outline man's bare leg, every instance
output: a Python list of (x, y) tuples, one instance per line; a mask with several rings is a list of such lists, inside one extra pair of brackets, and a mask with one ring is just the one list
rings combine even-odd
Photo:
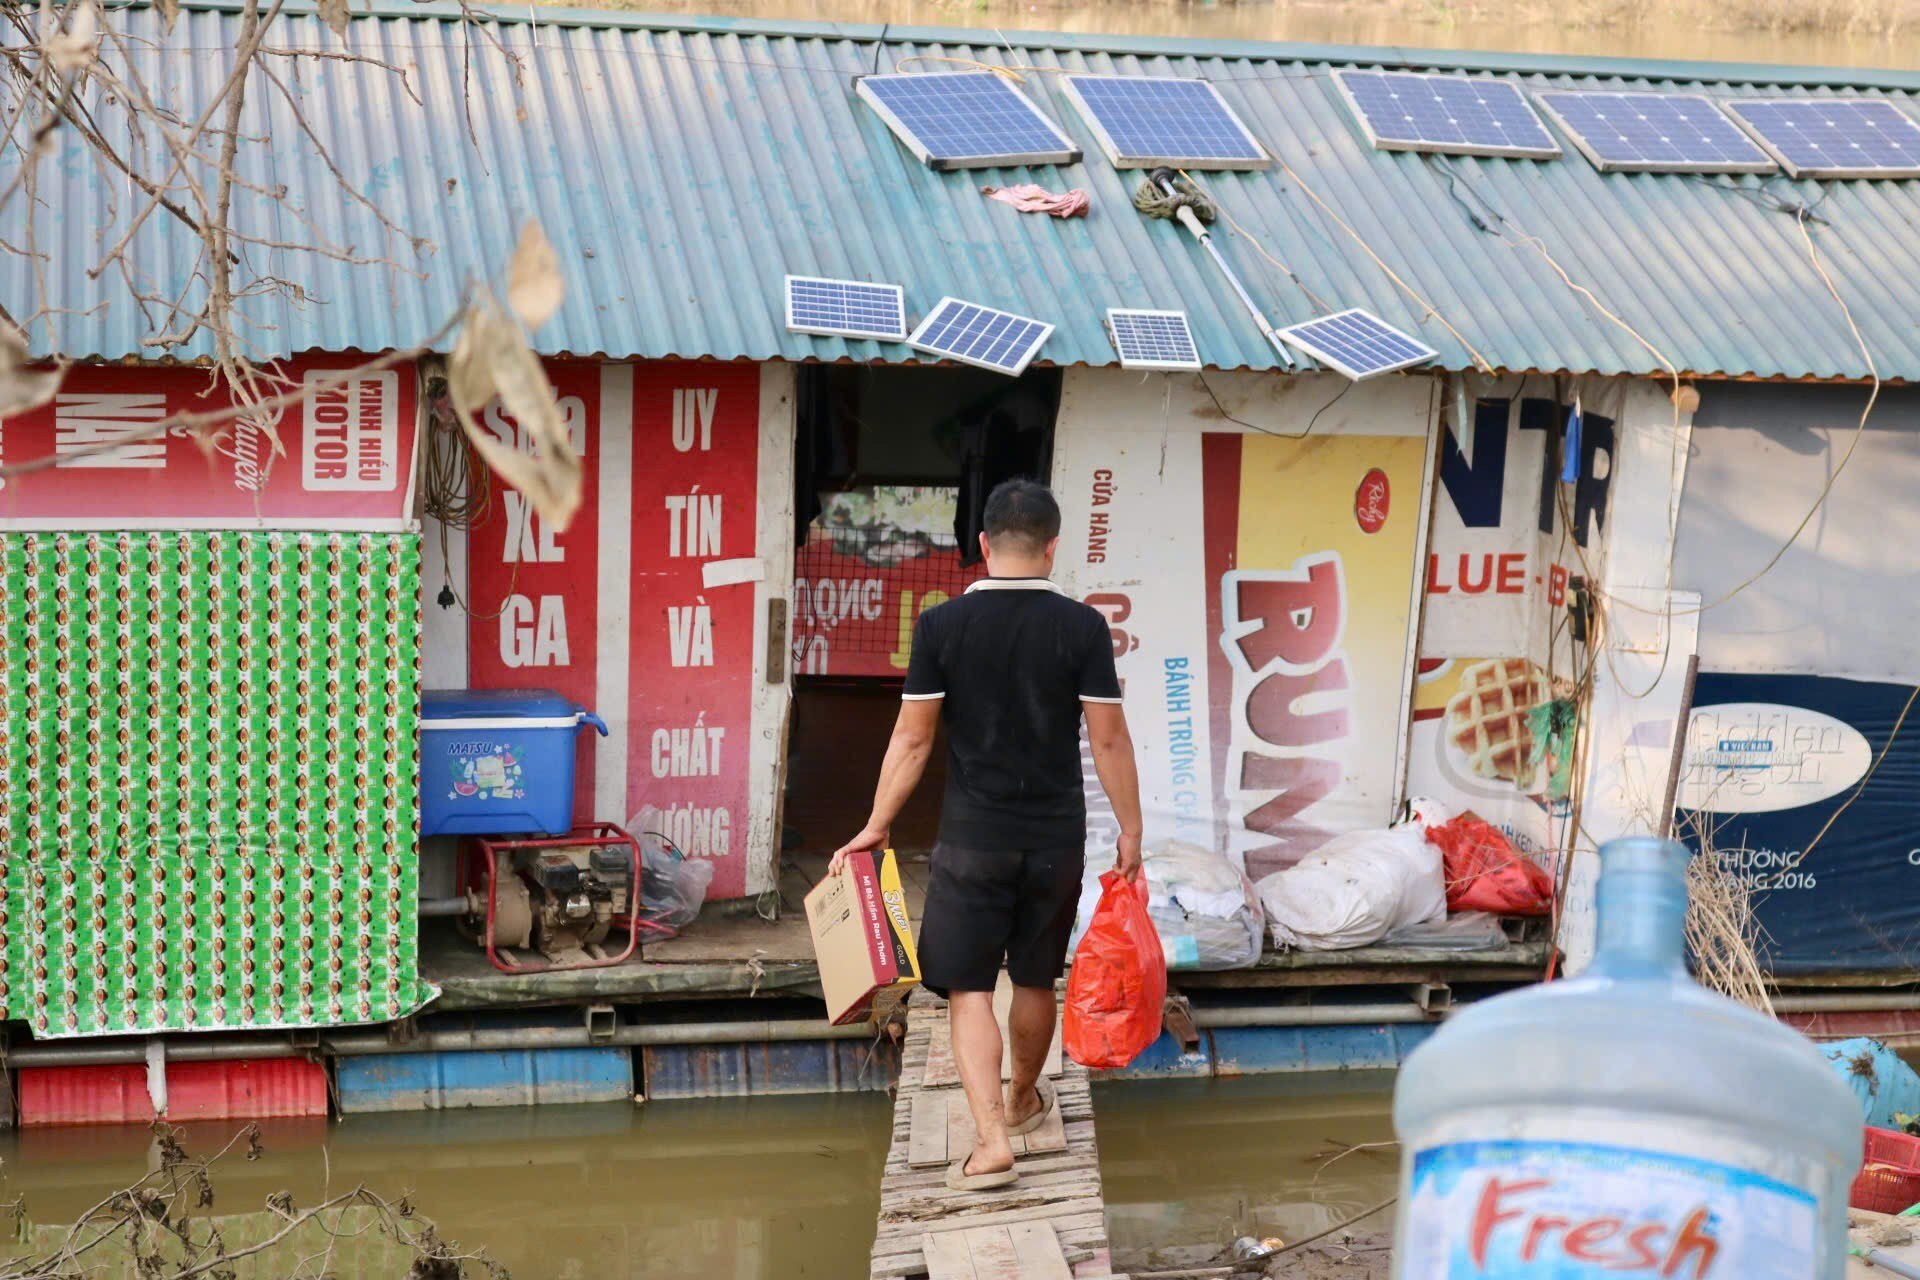
[(1014, 1158), (1007, 1132), (1001, 1096), (1002, 1040), (990, 992), (952, 991), (949, 998), (952, 1049), (974, 1122), (977, 1141), (963, 1171), (970, 1176), (1012, 1169)]
[(1009, 1013), (1009, 1029), (1011, 1044), (1011, 1077), (1006, 1091), (1005, 1119), (1008, 1124), (1019, 1124), (1038, 1112), (1042, 1105), (1036, 1086), (1051, 1046), (1057, 1012), (1053, 987), (1037, 988), (1014, 986)]

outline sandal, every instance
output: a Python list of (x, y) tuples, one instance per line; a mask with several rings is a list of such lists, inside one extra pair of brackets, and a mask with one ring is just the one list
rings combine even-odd
[(1055, 1089), (1050, 1081), (1043, 1077), (1036, 1081), (1035, 1087), (1041, 1103), (1039, 1109), (1032, 1115), (1017, 1123), (1008, 1123), (1007, 1132), (1009, 1136), (1018, 1136), (1033, 1132), (1042, 1126), (1056, 1105)]
[(1002, 1171), (974, 1174), (966, 1174), (966, 1164), (971, 1157), (971, 1153), (950, 1164), (945, 1181), (949, 1189), (963, 1192), (988, 1190), (1012, 1185), (1017, 1179), (1017, 1172), (1011, 1168)]

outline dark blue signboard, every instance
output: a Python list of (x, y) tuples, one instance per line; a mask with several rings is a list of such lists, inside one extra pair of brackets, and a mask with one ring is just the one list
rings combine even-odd
[(1678, 834), (1697, 849), (1705, 832), (1714, 850), (1748, 882), (1762, 930), (1761, 959), (1778, 976), (1920, 969), (1920, 713), (1894, 729), (1914, 695), (1913, 687), (1824, 677), (1702, 673), (1698, 678), (1679, 794)]

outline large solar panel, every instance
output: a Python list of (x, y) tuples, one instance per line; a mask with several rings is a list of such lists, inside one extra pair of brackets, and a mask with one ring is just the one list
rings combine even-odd
[(1540, 106), (1562, 126), (1595, 167), (1603, 171), (1662, 172), (1772, 173), (1777, 167), (1772, 158), (1710, 99), (1702, 95), (1630, 92), (1549, 91), (1535, 94)]
[(911, 151), (934, 170), (1011, 165), (1064, 164), (1078, 162), (1082, 153), (1065, 134), (1013, 85), (996, 73), (963, 71), (873, 75), (860, 78), (855, 89)]
[(1180, 167), (1194, 169), (1260, 169), (1269, 163), (1267, 154), (1212, 85), (1204, 80), (1179, 78), (1075, 75), (1063, 78), (1065, 90), (1116, 168)]
[(896, 285), (790, 275), (786, 277), (788, 329), (800, 333), (900, 341), (907, 337), (903, 289)]
[(1197, 370), (1202, 367), (1185, 311), (1115, 309), (1107, 311), (1107, 327), (1123, 368), (1148, 370)]
[(1516, 85), (1500, 80), (1453, 75), (1343, 70), (1334, 77), (1375, 148), (1503, 157), (1551, 159), (1563, 152)]
[(1278, 330), (1284, 340), (1354, 381), (1420, 364), (1435, 357), (1437, 352), (1362, 309), (1352, 309)]
[(1054, 325), (950, 297), (943, 298), (907, 340), (915, 349), (1015, 376), (1022, 373), (1054, 330)]
[(1887, 100), (1871, 98), (1777, 98), (1733, 100), (1726, 107), (1794, 178), (1899, 178), (1920, 176), (1920, 124)]

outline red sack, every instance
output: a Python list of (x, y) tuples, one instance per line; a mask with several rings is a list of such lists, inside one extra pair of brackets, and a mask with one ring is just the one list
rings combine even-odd
[(1545, 916), (1551, 913), (1554, 889), (1552, 879), (1543, 868), (1515, 850), (1500, 831), (1473, 813), (1464, 813), (1445, 823), (1428, 828), (1427, 837), (1442, 850), (1448, 912), (1481, 911), (1510, 916)]
[(1148, 912), (1149, 891), (1143, 874), (1131, 885), (1115, 870), (1101, 875), (1102, 893), (1086, 931), (1075, 952), (1066, 991), (1062, 1046), (1075, 1062), (1094, 1069), (1112, 1069), (1126, 1066), (1160, 1036), (1167, 989), (1167, 970), (1161, 943)]

